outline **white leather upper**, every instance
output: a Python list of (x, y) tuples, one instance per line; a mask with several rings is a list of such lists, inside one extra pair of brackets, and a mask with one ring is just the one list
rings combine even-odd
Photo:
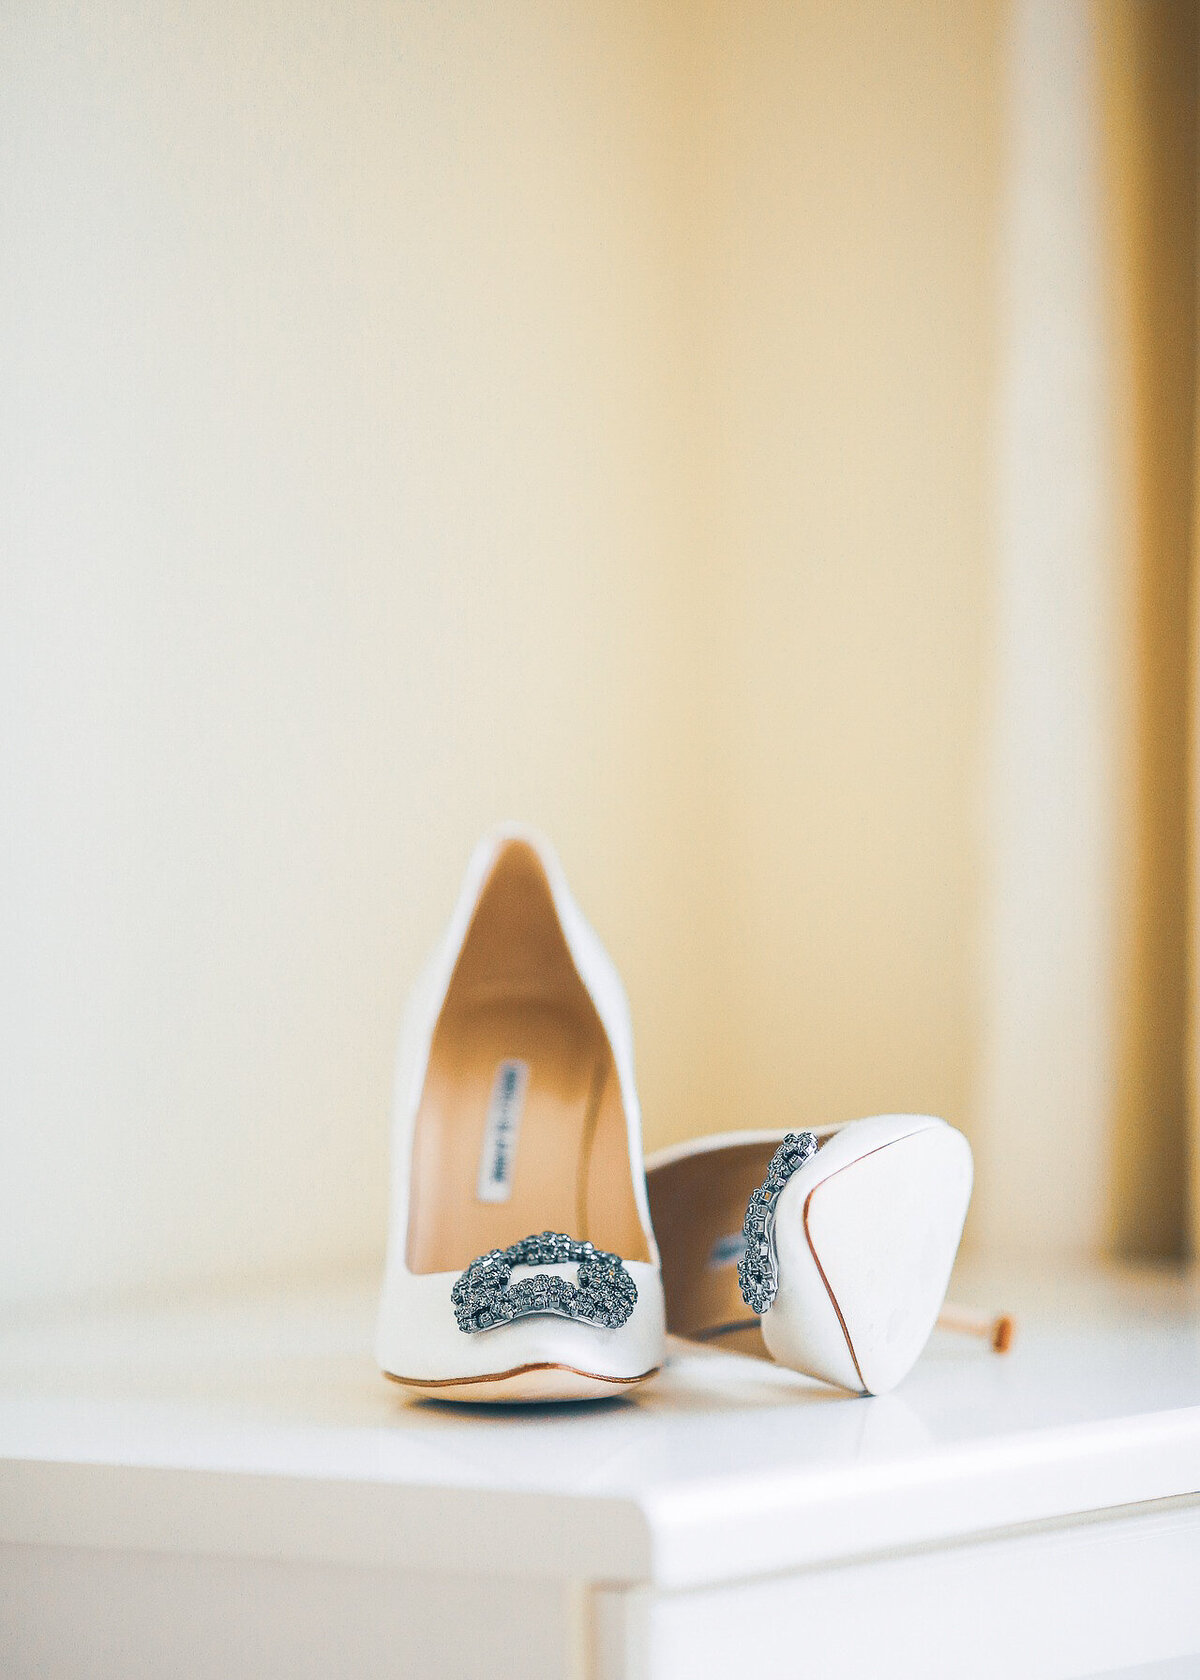
[[(855, 1356), (861, 1356), (852, 1326), (845, 1326), (810, 1243), (804, 1209), (816, 1188), (873, 1152), (930, 1127), (944, 1127), (945, 1123), (930, 1116), (884, 1115), (852, 1121), (833, 1130), (816, 1154), (785, 1184), (777, 1204), (775, 1235), (780, 1285), (773, 1305), (761, 1320), (763, 1339), (776, 1361), (854, 1391), (863, 1391), (866, 1385)], [(857, 1227), (853, 1232), (853, 1244), (840, 1244), (840, 1255), (846, 1268), (876, 1272), (878, 1257)]]
[[(640, 1114), (634, 1075), (631, 1019), (625, 993), (615, 967), (572, 897), (557, 857), (542, 835), (518, 825), (503, 825), (484, 838), (474, 850), (447, 930), (415, 982), (406, 1009), (399, 1038), (394, 1097), (389, 1241), (376, 1344), (377, 1359), (385, 1372), (420, 1381), (468, 1380), (534, 1364), (559, 1364), (615, 1379), (640, 1376), (663, 1362), (665, 1324), (661, 1277), (645, 1189)], [(631, 1318), (616, 1331), (556, 1317), (530, 1317), (470, 1335), (458, 1329), (450, 1296), (460, 1272), (411, 1273), (406, 1261), (411, 1166), (415, 1123), (421, 1100), (433, 1037), (459, 955), (483, 889), (502, 849), (514, 841), (532, 848), (544, 869), (558, 920), (578, 976), (588, 992), (612, 1049), (626, 1121), (635, 1201), (650, 1261), (625, 1262), (639, 1293)], [(573, 1277), (574, 1267), (539, 1267)]]
[[(960, 1132), (932, 1119), (911, 1129), (896, 1128), (890, 1137), (880, 1125), (875, 1139), (858, 1137), (852, 1158), (803, 1191), (804, 1208), (787, 1216), (787, 1235), (798, 1247), (801, 1234), (809, 1260), (820, 1268), (822, 1284), (845, 1329), (845, 1341), (852, 1349), (859, 1386), (871, 1393), (886, 1393), (904, 1378), (926, 1344), (945, 1296), (969, 1200), (972, 1173), (970, 1147)], [(794, 1308), (787, 1323), (781, 1320), (763, 1333), (772, 1351), (789, 1346), (797, 1318)]]
[[(939, 1118), (892, 1113), (814, 1129), (821, 1140), (820, 1150), (788, 1180), (779, 1196), (774, 1229), (780, 1281), (775, 1300), (760, 1322), (767, 1349), (778, 1362), (856, 1392), (884, 1393), (901, 1381), (924, 1346), (942, 1303), (965, 1216), (971, 1187), (971, 1154), (965, 1137)], [(786, 1134), (775, 1130), (728, 1132), (681, 1143), (656, 1152), (647, 1163), (649, 1173), (690, 1156), (708, 1154), (717, 1173), (723, 1151), (754, 1143), (778, 1145)]]

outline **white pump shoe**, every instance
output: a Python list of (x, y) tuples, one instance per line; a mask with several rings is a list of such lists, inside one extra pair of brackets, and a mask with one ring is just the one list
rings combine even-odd
[(420, 1393), (456, 1400), (515, 1401), (593, 1398), (622, 1392), (653, 1373), (664, 1357), (664, 1311), (661, 1272), (647, 1204), (628, 1005), (616, 970), (574, 902), (552, 849), (533, 832), (508, 826), (487, 837), (475, 850), (448, 930), (413, 990), (401, 1033), (395, 1091), (390, 1240), (377, 1337), (377, 1358), (386, 1375)]
[(662, 1247), (669, 1330), (682, 1336), (707, 1341), (721, 1338), (745, 1351), (767, 1351), (781, 1364), (855, 1392), (877, 1394), (891, 1390), (905, 1377), (925, 1346), (942, 1306), (966, 1216), (973, 1176), (971, 1149), (961, 1133), (932, 1116), (884, 1115), (808, 1133), (730, 1132), (663, 1149), (647, 1162), (651, 1212)]

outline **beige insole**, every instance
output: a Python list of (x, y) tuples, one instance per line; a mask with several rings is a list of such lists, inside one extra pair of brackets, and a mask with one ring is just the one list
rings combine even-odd
[[(634, 1193), (624, 1109), (611, 1046), (566, 944), (540, 860), (529, 845), (513, 841), (502, 851), (479, 898), (435, 1032), (414, 1138), (407, 1260), (416, 1273), (462, 1270), (481, 1254), (546, 1230), (560, 1232), (635, 1261), (649, 1258)], [(497, 1155), (497, 1111), (503, 1111), (503, 1160)]]
[[(442, 1019), (432, 1055), (415, 1135), (408, 1261), (414, 1273), (464, 1269), (477, 1256), (543, 1230), (559, 1231), (630, 1258), (645, 1258), (645, 1245), (629, 1185), (625, 1128), (611, 1053), (596, 1023), (554, 1003), (509, 999), (464, 1006)], [(508, 1145), (511, 1151), (503, 1200), (479, 1199), (480, 1172), (494, 1165), (495, 1143), (487, 1128), (498, 1077), (508, 1064), (520, 1064), (524, 1084)]]

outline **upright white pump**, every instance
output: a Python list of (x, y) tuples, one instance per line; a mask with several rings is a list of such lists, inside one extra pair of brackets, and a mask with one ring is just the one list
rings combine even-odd
[(616, 970), (573, 899), (552, 848), (533, 831), (507, 825), (486, 837), (474, 851), (448, 930), (413, 988), (401, 1031), (395, 1089), (390, 1236), (377, 1339), (377, 1358), (386, 1375), (416, 1391), (459, 1401), (580, 1400), (619, 1392), (651, 1375), (664, 1359), (664, 1310), (660, 1265), (648, 1211), (629, 1007)]

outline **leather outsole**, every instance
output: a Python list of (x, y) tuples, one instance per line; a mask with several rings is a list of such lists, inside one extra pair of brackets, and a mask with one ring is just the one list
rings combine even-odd
[(416, 1396), (457, 1402), (498, 1403), (531, 1403), (610, 1398), (629, 1391), (656, 1374), (657, 1367), (633, 1377), (610, 1377), (557, 1363), (533, 1363), (468, 1379), (414, 1379), (385, 1371), (383, 1375)]

